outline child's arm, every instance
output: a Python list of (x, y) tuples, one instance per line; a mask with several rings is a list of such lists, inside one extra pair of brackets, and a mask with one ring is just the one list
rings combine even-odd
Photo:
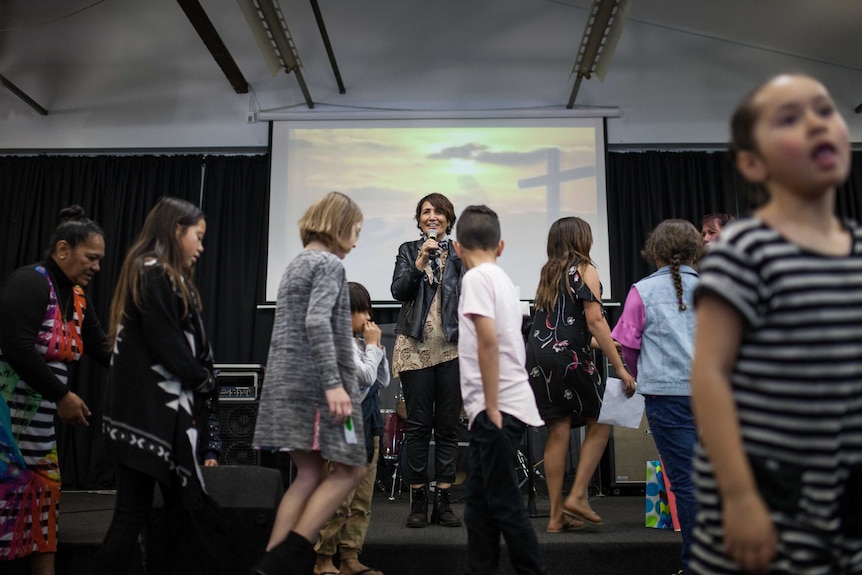
[(636, 287), (632, 286), (627, 296), (622, 313), (611, 334), (628, 370), (634, 378), (637, 378), (637, 363), (640, 352), (643, 331), (646, 317), (643, 302)]
[(496, 332), (496, 323), (494, 318), (478, 315), (470, 315), (476, 330), (478, 348), (477, 352), (479, 367), (481, 375), (487, 416), (498, 428), (503, 428), (502, 416), (498, 404), (499, 380), (499, 350)]
[(363, 338), (366, 344), (364, 351), (357, 345), (356, 364), (360, 388), (366, 388), (371, 387), (377, 379), (379, 366), (385, 357), (384, 349), (380, 343), (381, 339), (381, 329), (373, 322), (369, 321), (364, 324), (363, 329)]
[[(583, 302), (585, 315), (590, 332), (613, 367), (617, 375), (622, 381), (627, 395), (632, 396), (635, 391), (635, 381), (623, 364), (622, 359), (610, 334), (610, 329), (603, 314), (600, 301), (588, 301)], [(582, 267), (582, 274), (584, 281), (592, 293), (597, 296), (600, 292), (600, 286), (598, 274), (595, 268), (589, 264)]]
[(776, 552), (777, 537), (768, 509), (759, 493), (742, 443), (736, 405), (730, 381), (742, 337), (743, 319), (736, 309), (717, 296), (705, 292), (698, 301), (696, 343), (691, 375), (692, 401), (699, 432), (712, 464), (722, 503), (724, 535), (724, 552), (739, 563), (746, 571), (765, 571)]
[(631, 348), (621, 344), (620, 352), (626, 366), (633, 378), (637, 378), (637, 362), (639, 357), (640, 351), (639, 349)]

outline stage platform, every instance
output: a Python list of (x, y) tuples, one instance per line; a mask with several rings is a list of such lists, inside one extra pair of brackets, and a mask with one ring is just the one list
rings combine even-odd
[[(604, 526), (586, 527), (583, 531), (560, 534), (545, 534), (547, 518), (538, 516), (531, 519), (551, 575), (622, 575), (645, 574), (670, 575), (679, 569), (680, 533), (644, 527), (644, 495), (595, 496), (591, 501), (595, 511), (604, 517)], [(389, 575), (459, 575), (466, 572), (466, 529), (432, 526), (422, 529), (408, 529), (403, 526), (409, 511), (408, 493), (397, 494), (393, 502), (382, 489), (375, 494), (370, 528), (361, 560)], [(92, 573), (93, 559), (109, 524), (114, 504), (114, 492), (86, 492), (64, 491), (62, 495), (57, 575), (87, 575)], [(25, 563), (16, 562), (3, 569), (5, 575), (29, 573)], [(539, 496), (536, 500), (537, 515), (548, 514), (547, 498)], [(500, 574), (514, 574), (504, 547)], [(456, 501), (453, 509), (463, 518), (463, 503)], [(457, 498), (463, 494), (456, 486), (452, 493)]]

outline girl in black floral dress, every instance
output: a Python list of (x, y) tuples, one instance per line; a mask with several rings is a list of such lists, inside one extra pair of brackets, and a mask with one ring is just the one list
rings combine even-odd
[[(587, 488), (608, 441), (610, 426), (597, 423), (604, 387), (591, 357), (590, 342), (594, 338), (623, 382), (629, 395), (635, 391), (634, 379), (625, 369), (612, 339), (601, 302), (601, 287), (596, 269), (589, 255), (593, 243), (589, 223), (577, 217), (567, 217), (554, 222), (549, 231), (547, 248), (548, 260), (542, 269), (535, 301), (536, 312), (527, 342), (527, 369), (540, 413), (547, 425), (548, 435), (544, 456), (544, 462), (551, 509), (547, 532), (558, 533), (582, 528), (584, 522), (599, 526), (603, 520), (591, 509), (587, 496)], [(563, 479), (572, 423), (580, 425), (586, 422), (588, 429), (582, 445), (573, 486), (564, 504), (562, 496)]]

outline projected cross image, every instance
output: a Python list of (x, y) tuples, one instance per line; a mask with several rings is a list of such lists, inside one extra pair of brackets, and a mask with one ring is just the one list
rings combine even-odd
[[(343, 260), (349, 279), (365, 284), (375, 301), (392, 301), (389, 290), (396, 252), (402, 242), (420, 238), (413, 216), (418, 199), (432, 192), (444, 193), (454, 204), (456, 215), (469, 204), (487, 204), (499, 214), (506, 248), (499, 262), (520, 288), (522, 299), (532, 299), (545, 256), (548, 226), (559, 217), (577, 215), (590, 223), (594, 234), (594, 256), (602, 271), (608, 268), (601, 120), (578, 126), (562, 126), (559, 119), (514, 122), (462, 121), (458, 126), (440, 125), (442, 121), (401, 121), (394, 128), (391, 121), (375, 122), (294, 122), (290, 127), (274, 125), (270, 253), (281, 259), (269, 267), (267, 296), (273, 300), (285, 265), (302, 249), (294, 223), (315, 199), (332, 190), (339, 190), (357, 201), (366, 216), (357, 247)], [(602, 278), (607, 295), (609, 278)]]
[(547, 174), (518, 181), (519, 187), (523, 189), (541, 186), (546, 186), (546, 217), (548, 226), (561, 217), (560, 204), (561, 182), (583, 178), (591, 178), (595, 176), (595, 167), (591, 165), (560, 171), (560, 150), (557, 148), (547, 149), (548, 159)]

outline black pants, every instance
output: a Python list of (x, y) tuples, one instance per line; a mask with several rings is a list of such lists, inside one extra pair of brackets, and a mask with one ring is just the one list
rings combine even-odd
[[(134, 558), (138, 557), (137, 549), (139, 536), (146, 530), (151, 513), (156, 478), (121, 464), (117, 468), (116, 476), (117, 492), (113, 518), (100, 550), (97, 555), (93, 572), (102, 575), (122, 574), (127, 572)], [(162, 485), (162, 493), (167, 494), (171, 491)], [(171, 502), (169, 497), (165, 502), (166, 511)]]
[(534, 529), (530, 520), (518, 483), (516, 472), (517, 453), (526, 425), (513, 416), (503, 413), (503, 427), (498, 429), (483, 410), (474, 420), (471, 432), (468, 479), (464, 517), (468, 535), (469, 575), (491, 575), (497, 573), (499, 564), (501, 533), (506, 542), (511, 562), (518, 575), (543, 575), (547, 572)]
[(425, 369), (405, 371), (399, 374), (405, 398), (407, 417), (405, 439), (409, 470), (402, 470), (410, 484), (427, 484), (429, 480), (428, 459), (432, 430), (435, 440), (435, 469), (433, 475), (437, 482), (452, 483), (455, 479), (458, 444), (458, 427), (462, 404), (460, 389), (460, 375), (458, 358)]

